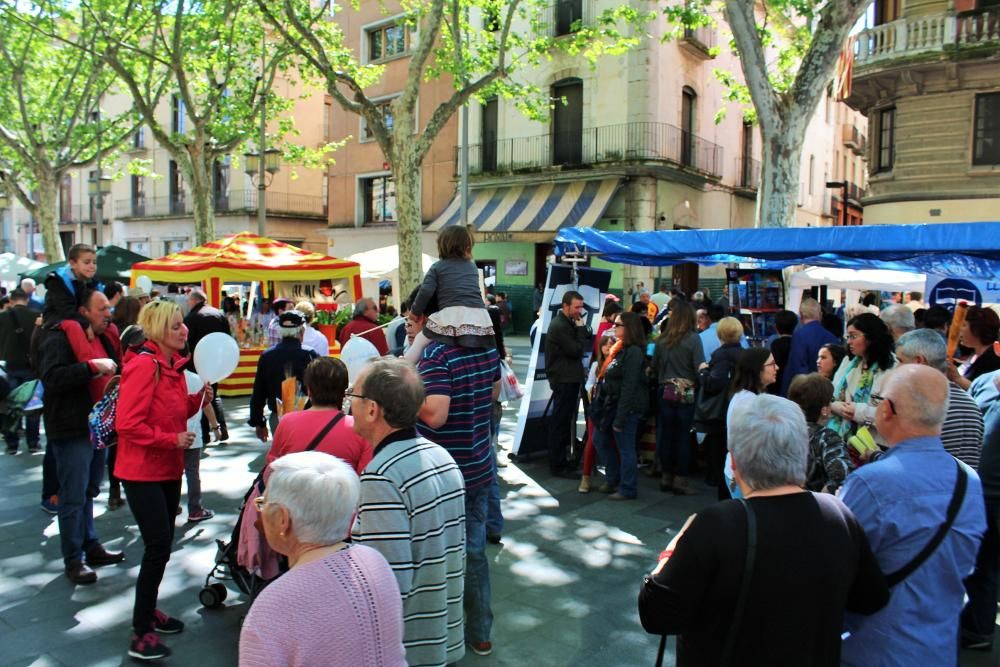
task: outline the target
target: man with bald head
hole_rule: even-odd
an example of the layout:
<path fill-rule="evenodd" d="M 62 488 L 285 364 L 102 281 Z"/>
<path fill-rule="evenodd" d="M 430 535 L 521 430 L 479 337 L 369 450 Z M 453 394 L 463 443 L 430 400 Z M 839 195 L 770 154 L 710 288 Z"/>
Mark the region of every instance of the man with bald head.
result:
<path fill-rule="evenodd" d="M 948 383 L 942 372 L 926 366 L 909 363 L 888 373 L 879 395 L 871 394 L 876 405 L 875 425 L 890 449 L 885 455 L 848 476 L 840 495 L 861 524 L 884 574 L 893 585 L 893 575 L 910 572 L 894 585 L 889 605 L 869 617 L 848 614 L 845 621 L 849 633 L 843 644 L 841 665 L 869 666 L 954 665 L 959 650 L 958 621 L 964 602 L 963 580 L 973 569 L 979 544 L 986 527 L 982 488 L 976 472 L 946 452 L 939 437 L 948 406 Z M 938 545 L 933 544 L 935 536 L 947 522 L 952 503 L 958 509 Z M 964 477 L 964 494 L 959 479 Z M 927 556 L 926 547 L 934 546 Z"/>

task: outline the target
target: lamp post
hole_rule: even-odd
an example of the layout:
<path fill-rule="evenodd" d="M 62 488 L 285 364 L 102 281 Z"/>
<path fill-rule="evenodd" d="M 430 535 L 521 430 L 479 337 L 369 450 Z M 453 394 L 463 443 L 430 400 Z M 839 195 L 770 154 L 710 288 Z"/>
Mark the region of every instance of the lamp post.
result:
<path fill-rule="evenodd" d="M 263 150 L 263 160 L 259 152 L 248 152 L 244 154 L 245 164 L 245 171 L 258 191 L 257 211 L 258 215 L 258 235 L 266 236 L 266 190 L 275 175 L 280 169 L 280 150 L 273 148 Z"/>

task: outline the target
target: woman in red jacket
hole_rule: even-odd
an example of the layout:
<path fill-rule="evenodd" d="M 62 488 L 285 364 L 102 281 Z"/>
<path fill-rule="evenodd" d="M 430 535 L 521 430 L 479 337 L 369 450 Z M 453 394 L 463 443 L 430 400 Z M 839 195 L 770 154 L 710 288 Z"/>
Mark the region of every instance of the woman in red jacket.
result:
<path fill-rule="evenodd" d="M 183 623 L 156 609 L 158 590 L 171 550 L 184 466 L 183 451 L 193 443 L 196 434 L 186 431 L 186 421 L 199 410 L 207 397 L 201 394 L 188 395 L 182 367 L 187 360 L 181 353 L 186 347 L 188 332 L 177 304 L 169 301 L 155 301 L 147 304 L 140 313 L 138 322 L 148 340 L 126 363 L 121 379 L 116 421 L 118 446 L 115 474 L 122 481 L 129 506 L 138 524 L 144 545 L 144 553 L 137 582 L 133 616 L 133 631 L 129 655 L 140 660 L 154 660 L 169 656 L 170 650 L 160 642 L 157 633 L 171 634 L 183 631 Z"/>

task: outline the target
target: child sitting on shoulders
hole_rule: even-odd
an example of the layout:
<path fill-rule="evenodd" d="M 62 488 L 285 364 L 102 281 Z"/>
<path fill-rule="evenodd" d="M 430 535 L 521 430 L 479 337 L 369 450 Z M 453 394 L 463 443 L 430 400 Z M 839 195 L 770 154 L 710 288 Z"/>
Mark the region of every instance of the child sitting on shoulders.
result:
<path fill-rule="evenodd" d="M 456 347 L 492 349 L 496 346 L 493 326 L 480 290 L 478 269 L 472 259 L 473 236 L 465 226 L 449 226 L 440 231 L 437 241 L 439 260 L 430 267 L 409 311 L 418 316 L 424 315 L 433 297 L 437 301 L 438 311 L 428 314 L 427 323 L 406 352 L 405 358 L 416 364 L 430 340 Z"/>

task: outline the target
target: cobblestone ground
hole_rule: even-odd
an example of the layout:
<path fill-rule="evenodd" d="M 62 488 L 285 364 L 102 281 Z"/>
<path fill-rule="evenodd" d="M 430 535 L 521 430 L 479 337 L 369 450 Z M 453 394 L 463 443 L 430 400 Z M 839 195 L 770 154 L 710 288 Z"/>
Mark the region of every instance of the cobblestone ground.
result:
<path fill-rule="evenodd" d="M 502 545 L 490 547 L 494 618 L 494 655 L 485 658 L 469 654 L 461 665 L 575 665 L 648 666 L 654 663 L 657 641 L 640 628 L 635 604 L 639 583 L 660 550 L 688 516 L 715 497 L 701 486 L 699 495 L 685 499 L 660 493 L 651 479 L 642 477 L 639 501 L 625 504 L 605 502 L 599 494 L 578 495 L 574 481 L 549 478 L 546 463 L 510 464 L 501 470 L 504 513 L 507 521 Z M 64 665 L 76 667 L 132 663 L 126 655 L 133 588 L 143 550 L 136 525 L 127 508 L 108 512 L 105 493 L 96 501 L 97 532 L 109 549 L 126 551 L 126 562 L 98 570 L 100 580 L 93 586 L 73 587 L 63 575 L 56 521 L 39 509 L 42 456 L 0 456 L 0 476 L 6 480 L 0 498 L 0 665 Z M 247 610 L 247 601 L 231 583 L 224 608 L 211 610 L 201 607 L 197 596 L 214 561 L 217 538 L 228 540 L 242 496 L 262 463 L 265 448 L 245 425 L 246 399 L 225 400 L 232 439 L 226 447 L 210 447 L 201 465 L 206 506 L 216 511 L 215 519 L 198 524 L 178 524 L 175 549 L 160 590 L 160 607 L 188 624 L 183 634 L 166 638 L 174 653 L 170 664 L 204 667 L 236 665 L 240 622 Z M 993 653 L 963 653 L 963 667 L 996 666 L 1000 660 L 1000 639 Z M 500 443 L 509 450 L 516 420 L 516 405 L 505 412 Z M 528 355 L 526 338 L 514 338 L 515 369 L 523 379 Z M 673 664 L 673 641 L 669 641 L 666 664 Z"/>

